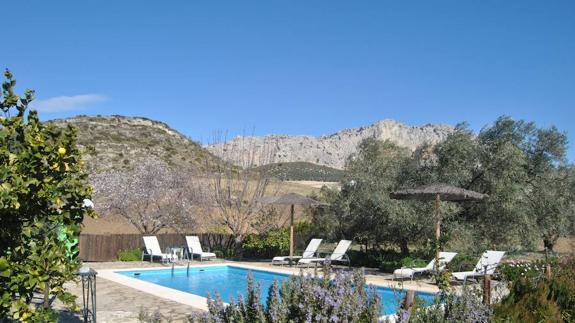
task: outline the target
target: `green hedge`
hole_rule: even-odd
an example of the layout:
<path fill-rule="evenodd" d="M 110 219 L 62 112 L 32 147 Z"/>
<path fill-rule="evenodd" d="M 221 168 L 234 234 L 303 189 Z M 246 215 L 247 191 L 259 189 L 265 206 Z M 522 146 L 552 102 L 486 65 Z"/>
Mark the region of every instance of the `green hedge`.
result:
<path fill-rule="evenodd" d="M 244 253 L 244 257 L 253 258 L 265 259 L 280 255 L 286 255 L 289 251 L 289 233 L 288 229 L 275 229 L 264 235 L 248 235 L 245 240 L 242 247 Z"/>
<path fill-rule="evenodd" d="M 136 248 L 137 249 L 130 249 L 120 250 L 118 253 L 118 260 L 127 262 L 132 261 L 140 261 L 142 256 L 142 252 L 141 250 Z"/>

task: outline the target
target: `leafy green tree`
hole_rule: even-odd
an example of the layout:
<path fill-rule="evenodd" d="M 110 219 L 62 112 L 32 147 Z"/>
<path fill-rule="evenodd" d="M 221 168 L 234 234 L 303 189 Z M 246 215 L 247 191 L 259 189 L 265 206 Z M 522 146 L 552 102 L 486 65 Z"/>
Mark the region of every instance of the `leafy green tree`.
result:
<path fill-rule="evenodd" d="M 390 192 L 400 187 L 403 172 L 410 159 L 410 152 L 388 141 L 381 142 L 369 138 L 360 145 L 358 153 L 349 160 L 346 166 L 348 179 L 344 184 L 335 205 L 338 210 L 336 214 L 341 218 L 342 236 L 351 237 L 367 247 L 373 245 L 378 246 L 383 243 L 391 243 L 399 247 L 404 254 L 409 254 L 409 244 L 424 241 L 430 236 L 433 225 L 430 210 L 425 210 L 430 206 L 414 201 L 397 201 L 389 198 Z"/>
<path fill-rule="evenodd" d="M 566 164 L 566 154 L 567 138 L 565 134 L 558 131 L 554 126 L 548 129 L 537 129 L 534 133 L 533 138 L 526 146 L 525 150 L 528 160 L 527 174 L 528 174 L 526 201 L 533 216 L 534 224 L 546 248 L 552 251 L 555 244 L 559 238 L 567 235 L 572 224 L 575 210 L 575 197 L 573 171 L 573 167 Z"/>
<path fill-rule="evenodd" d="M 74 297 L 63 289 L 64 282 L 73 279 L 79 266 L 77 239 L 79 235 L 83 218 L 87 213 L 95 215 L 84 206 L 84 200 L 90 198 L 91 192 L 76 143 L 76 130 L 71 127 L 60 129 L 41 123 L 35 110 L 28 111 L 28 105 L 33 99 L 34 92 L 28 89 L 22 97 L 14 93 L 15 81 L 10 72 L 6 71 L 0 99 L 0 107 L 4 115 L 0 120 L 0 308 L 0 317 L 23 321 L 35 321 L 42 322 L 55 320 L 55 314 L 49 307 L 48 299 L 55 296 L 67 304 L 74 305 Z M 44 306 L 37 310 L 32 304 L 33 292 L 43 292 L 45 298 Z"/>
<path fill-rule="evenodd" d="M 340 192 L 323 192 L 331 206 L 323 211 L 314 213 L 314 222 L 320 221 L 321 228 L 331 228 L 335 236 L 351 237 L 365 246 L 390 243 L 400 247 L 403 253 L 408 253 L 410 244 L 426 242 L 431 236 L 430 231 L 433 227 L 431 203 L 389 200 L 389 192 L 395 189 L 434 183 L 445 183 L 488 194 L 489 198 L 482 202 L 442 203 L 440 211 L 443 215 L 443 243 L 452 238 L 460 242 L 471 241 L 455 247 L 477 251 L 489 248 L 502 248 L 509 250 L 522 247 L 531 249 L 542 240 L 547 248 L 552 249 L 558 238 L 567 235 L 574 226 L 575 201 L 575 169 L 566 163 L 565 154 L 567 141 L 566 136 L 555 128 L 538 128 L 534 123 L 514 120 L 508 117 L 500 117 L 491 125 L 484 128 L 476 135 L 464 124 L 459 125 L 444 141 L 434 146 L 424 145 L 412 153 L 390 143 L 368 139 L 361 144 L 357 154 L 351 157 L 346 165 L 347 176 Z"/>
<path fill-rule="evenodd" d="M 503 120 L 499 120 L 491 127 L 484 128 L 477 137 L 464 125 L 460 125 L 446 140 L 435 147 L 434 152 L 437 161 L 431 171 L 435 173 L 434 180 L 483 193 L 489 194 L 489 199 L 479 203 L 459 203 L 459 208 L 446 224 L 448 227 L 456 223 L 461 223 L 475 234 L 473 246 L 478 249 L 492 248 L 496 246 L 517 244 L 522 242 L 517 238 L 522 236 L 529 223 L 525 213 L 522 201 L 524 183 L 526 176 L 525 172 L 526 158 L 519 145 L 523 137 L 524 126 Z"/>
<path fill-rule="evenodd" d="M 559 237 L 567 234 L 573 211 L 573 193 L 570 168 L 565 162 L 566 136 L 553 127 L 547 129 L 537 128 L 534 123 L 514 120 L 508 117 L 500 117 L 490 126 L 483 128 L 476 137 L 464 124 L 434 148 L 435 162 L 431 167 L 419 169 L 419 172 L 428 172 L 432 175 L 420 176 L 428 180 L 444 182 L 488 194 L 490 198 L 481 203 L 464 203 L 452 219 L 472 231 L 475 237 L 474 246 L 479 249 L 498 247 L 511 248 L 520 246 L 532 248 L 539 237 L 550 249 Z"/>

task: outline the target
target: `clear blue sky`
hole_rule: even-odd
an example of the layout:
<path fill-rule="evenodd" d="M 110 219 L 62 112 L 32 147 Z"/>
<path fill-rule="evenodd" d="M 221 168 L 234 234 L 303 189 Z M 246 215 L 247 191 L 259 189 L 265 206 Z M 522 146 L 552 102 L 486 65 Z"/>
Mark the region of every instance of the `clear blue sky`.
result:
<path fill-rule="evenodd" d="M 196 140 L 209 141 L 215 131 L 228 131 L 231 135 L 246 132 L 320 135 L 346 128 L 370 124 L 380 119 L 391 118 L 410 124 L 468 122 L 476 131 L 502 114 L 537 122 L 541 126 L 555 125 L 569 135 L 571 146 L 575 145 L 575 1 L 308 1 L 247 1 L 11 1 L 2 3 L 2 48 L 0 52 L 0 66 L 12 69 L 21 85 L 36 89 L 43 118 L 48 119 L 84 114 L 115 114 L 143 116 L 163 121 Z M 569 160 L 575 161 L 575 148 L 569 148 Z"/>

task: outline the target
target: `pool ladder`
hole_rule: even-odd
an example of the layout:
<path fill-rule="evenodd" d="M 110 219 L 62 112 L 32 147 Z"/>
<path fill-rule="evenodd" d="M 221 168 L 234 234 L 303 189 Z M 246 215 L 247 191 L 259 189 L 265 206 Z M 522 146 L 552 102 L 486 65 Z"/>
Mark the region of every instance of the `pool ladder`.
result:
<path fill-rule="evenodd" d="M 172 263 L 171 273 L 173 277 L 174 274 L 175 264 L 176 263 Z M 189 276 L 190 262 L 191 261 L 188 261 L 187 266 L 187 276 Z"/>

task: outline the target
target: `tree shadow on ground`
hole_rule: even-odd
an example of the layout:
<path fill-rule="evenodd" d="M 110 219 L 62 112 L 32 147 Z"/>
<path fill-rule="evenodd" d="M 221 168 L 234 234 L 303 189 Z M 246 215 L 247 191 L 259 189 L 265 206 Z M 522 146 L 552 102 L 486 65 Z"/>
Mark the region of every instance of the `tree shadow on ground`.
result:
<path fill-rule="evenodd" d="M 70 312 L 71 311 L 60 311 L 59 313 L 59 317 L 58 322 L 63 323 L 72 323 L 83 322 L 79 314 Z"/>

